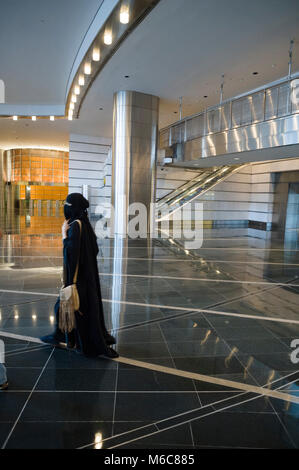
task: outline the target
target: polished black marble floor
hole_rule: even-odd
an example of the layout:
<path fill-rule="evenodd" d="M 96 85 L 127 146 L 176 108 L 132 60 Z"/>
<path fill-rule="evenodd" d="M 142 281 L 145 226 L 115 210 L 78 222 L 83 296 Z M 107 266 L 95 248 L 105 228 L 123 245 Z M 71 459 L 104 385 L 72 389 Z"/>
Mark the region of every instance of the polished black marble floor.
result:
<path fill-rule="evenodd" d="M 11 340 L 7 343 L 14 347 L 7 354 L 7 368 L 10 379 L 10 390 L 1 393 L 0 432 L 1 445 L 10 448 L 181 448 L 219 447 L 250 448 L 298 448 L 298 428 L 299 404 L 267 397 L 225 386 L 171 375 L 102 359 L 87 359 L 71 351 L 54 349 L 48 346 L 21 341 L 15 343 Z M 295 373 L 273 384 L 273 390 L 287 388 L 286 393 L 290 393 L 290 380 L 296 394 L 299 374 Z"/>
<path fill-rule="evenodd" d="M 60 218 L 51 224 L 40 218 L 36 232 L 30 227 L 21 228 L 17 221 L 9 227 L 2 222 L 3 235 L 0 241 L 0 338 L 5 344 L 5 358 L 10 386 L 7 392 L 0 392 L 0 447 L 7 448 L 249 448 L 299 448 L 299 366 L 292 359 L 292 341 L 299 338 L 299 247 L 244 236 L 218 237 L 211 231 L 206 231 L 202 248 L 190 251 L 184 249 L 182 240 L 169 241 L 165 240 L 99 240 L 100 250 L 98 261 L 107 326 L 116 337 L 120 361 L 84 358 L 73 351 L 42 345 L 36 339 L 52 330 L 54 321 L 53 308 L 60 284 L 61 266 L 61 236 L 54 227 L 59 226 Z M 271 396 L 263 396 L 265 388 L 273 392 Z"/>

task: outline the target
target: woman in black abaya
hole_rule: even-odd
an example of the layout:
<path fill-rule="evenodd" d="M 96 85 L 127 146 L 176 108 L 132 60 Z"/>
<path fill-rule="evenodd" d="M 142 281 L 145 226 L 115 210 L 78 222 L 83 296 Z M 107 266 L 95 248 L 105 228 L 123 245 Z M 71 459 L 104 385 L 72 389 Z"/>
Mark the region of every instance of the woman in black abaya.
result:
<path fill-rule="evenodd" d="M 101 355 L 112 358 L 118 357 L 117 352 L 109 346 L 115 343 L 115 339 L 108 333 L 105 326 L 100 285 L 97 261 L 97 255 L 99 251 L 95 234 L 87 215 L 88 202 L 80 193 L 72 193 L 67 197 L 64 209 L 65 221 L 62 228 L 65 286 L 72 285 L 78 259 L 79 265 L 77 285 L 80 301 L 80 312 L 75 312 L 76 318 L 76 329 L 67 335 L 67 342 L 69 347 L 75 347 L 85 355 L 95 357 Z M 41 338 L 45 343 L 56 344 L 66 341 L 64 333 L 58 329 L 59 319 L 59 298 L 55 304 L 56 322 L 56 328 L 53 334 Z M 78 218 L 81 222 L 81 235 L 79 225 Z"/>

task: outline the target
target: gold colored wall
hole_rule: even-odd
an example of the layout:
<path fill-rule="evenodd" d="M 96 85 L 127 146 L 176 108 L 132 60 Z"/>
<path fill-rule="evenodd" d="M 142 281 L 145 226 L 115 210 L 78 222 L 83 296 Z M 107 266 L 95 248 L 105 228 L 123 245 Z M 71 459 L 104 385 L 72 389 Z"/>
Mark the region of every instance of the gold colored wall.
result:
<path fill-rule="evenodd" d="M 35 185 L 30 185 L 30 199 L 37 200 L 58 200 L 62 201 L 65 200 L 68 194 L 68 187 L 64 186 L 57 186 Z M 26 200 L 26 185 L 19 185 L 19 200 Z"/>
<path fill-rule="evenodd" d="M 61 232 L 61 227 L 65 217 L 34 216 L 30 216 L 30 223 L 28 224 L 26 220 L 26 216 L 20 216 L 19 227 L 20 233 L 27 236 L 32 235 L 37 235 L 37 236 L 45 234 L 56 234 Z M 47 240 L 47 246 L 51 241 L 51 246 L 61 246 L 61 240 L 54 242 L 48 239 Z M 39 243 L 40 238 L 38 236 L 35 240 L 35 242 Z"/>
<path fill-rule="evenodd" d="M 66 199 L 68 192 L 69 168 L 69 156 L 68 152 L 46 149 L 32 149 L 12 149 L 4 152 L 2 175 L 3 173 L 4 183 L 9 183 L 10 192 L 14 189 L 13 207 L 18 207 L 18 201 L 32 200 L 51 201 L 62 201 Z"/>
<path fill-rule="evenodd" d="M 10 161 L 11 167 L 10 171 L 11 175 L 11 182 L 24 182 L 31 183 L 35 182 L 40 183 L 68 183 L 68 152 L 52 150 L 36 149 L 13 149 L 5 153 L 10 152 Z"/>

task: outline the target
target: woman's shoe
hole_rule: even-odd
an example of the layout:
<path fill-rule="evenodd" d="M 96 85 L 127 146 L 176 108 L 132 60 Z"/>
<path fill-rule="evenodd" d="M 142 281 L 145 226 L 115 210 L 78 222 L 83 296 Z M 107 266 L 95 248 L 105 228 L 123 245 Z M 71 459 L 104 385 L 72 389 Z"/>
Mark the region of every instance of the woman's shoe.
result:
<path fill-rule="evenodd" d="M 1 385 L 0 386 L 0 390 L 6 390 L 7 389 L 9 384 L 7 383 L 9 382 L 6 382 Z"/>
<path fill-rule="evenodd" d="M 70 349 L 76 349 L 76 340 L 73 338 L 68 338 L 67 341 L 67 348 Z"/>
<path fill-rule="evenodd" d="M 116 358 L 120 357 L 119 356 L 119 354 L 112 348 L 107 348 L 107 352 L 104 353 L 103 356 L 111 359 Z"/>
<path fill-rule="evenodd" d="M 116 340 L 115 337 L 114 337 L 108 333 L 105 335 L 105 339 L 106 343 L 108 346 L 116 344 Z"/>

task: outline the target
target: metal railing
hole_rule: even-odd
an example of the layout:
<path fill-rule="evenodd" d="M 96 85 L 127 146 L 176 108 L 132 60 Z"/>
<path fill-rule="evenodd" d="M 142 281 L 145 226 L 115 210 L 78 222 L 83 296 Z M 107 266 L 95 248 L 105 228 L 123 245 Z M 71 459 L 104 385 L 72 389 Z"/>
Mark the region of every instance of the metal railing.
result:
<path fill-rule="evenodd" d="M 208 108 L 204 111 L 195 115 L 187 117 L 165 128 L 160 131 L 160 147 L 161 149 L 205 136 L 265 121 L 299 112 L 299 99 L 294 99 L 297 89 L 299 94 L 299 78 L 294 78 L 291 80 L 285 78 L 274 85 L 265 87 L 254 92 L 227 100 L 216 106 Z"/>

